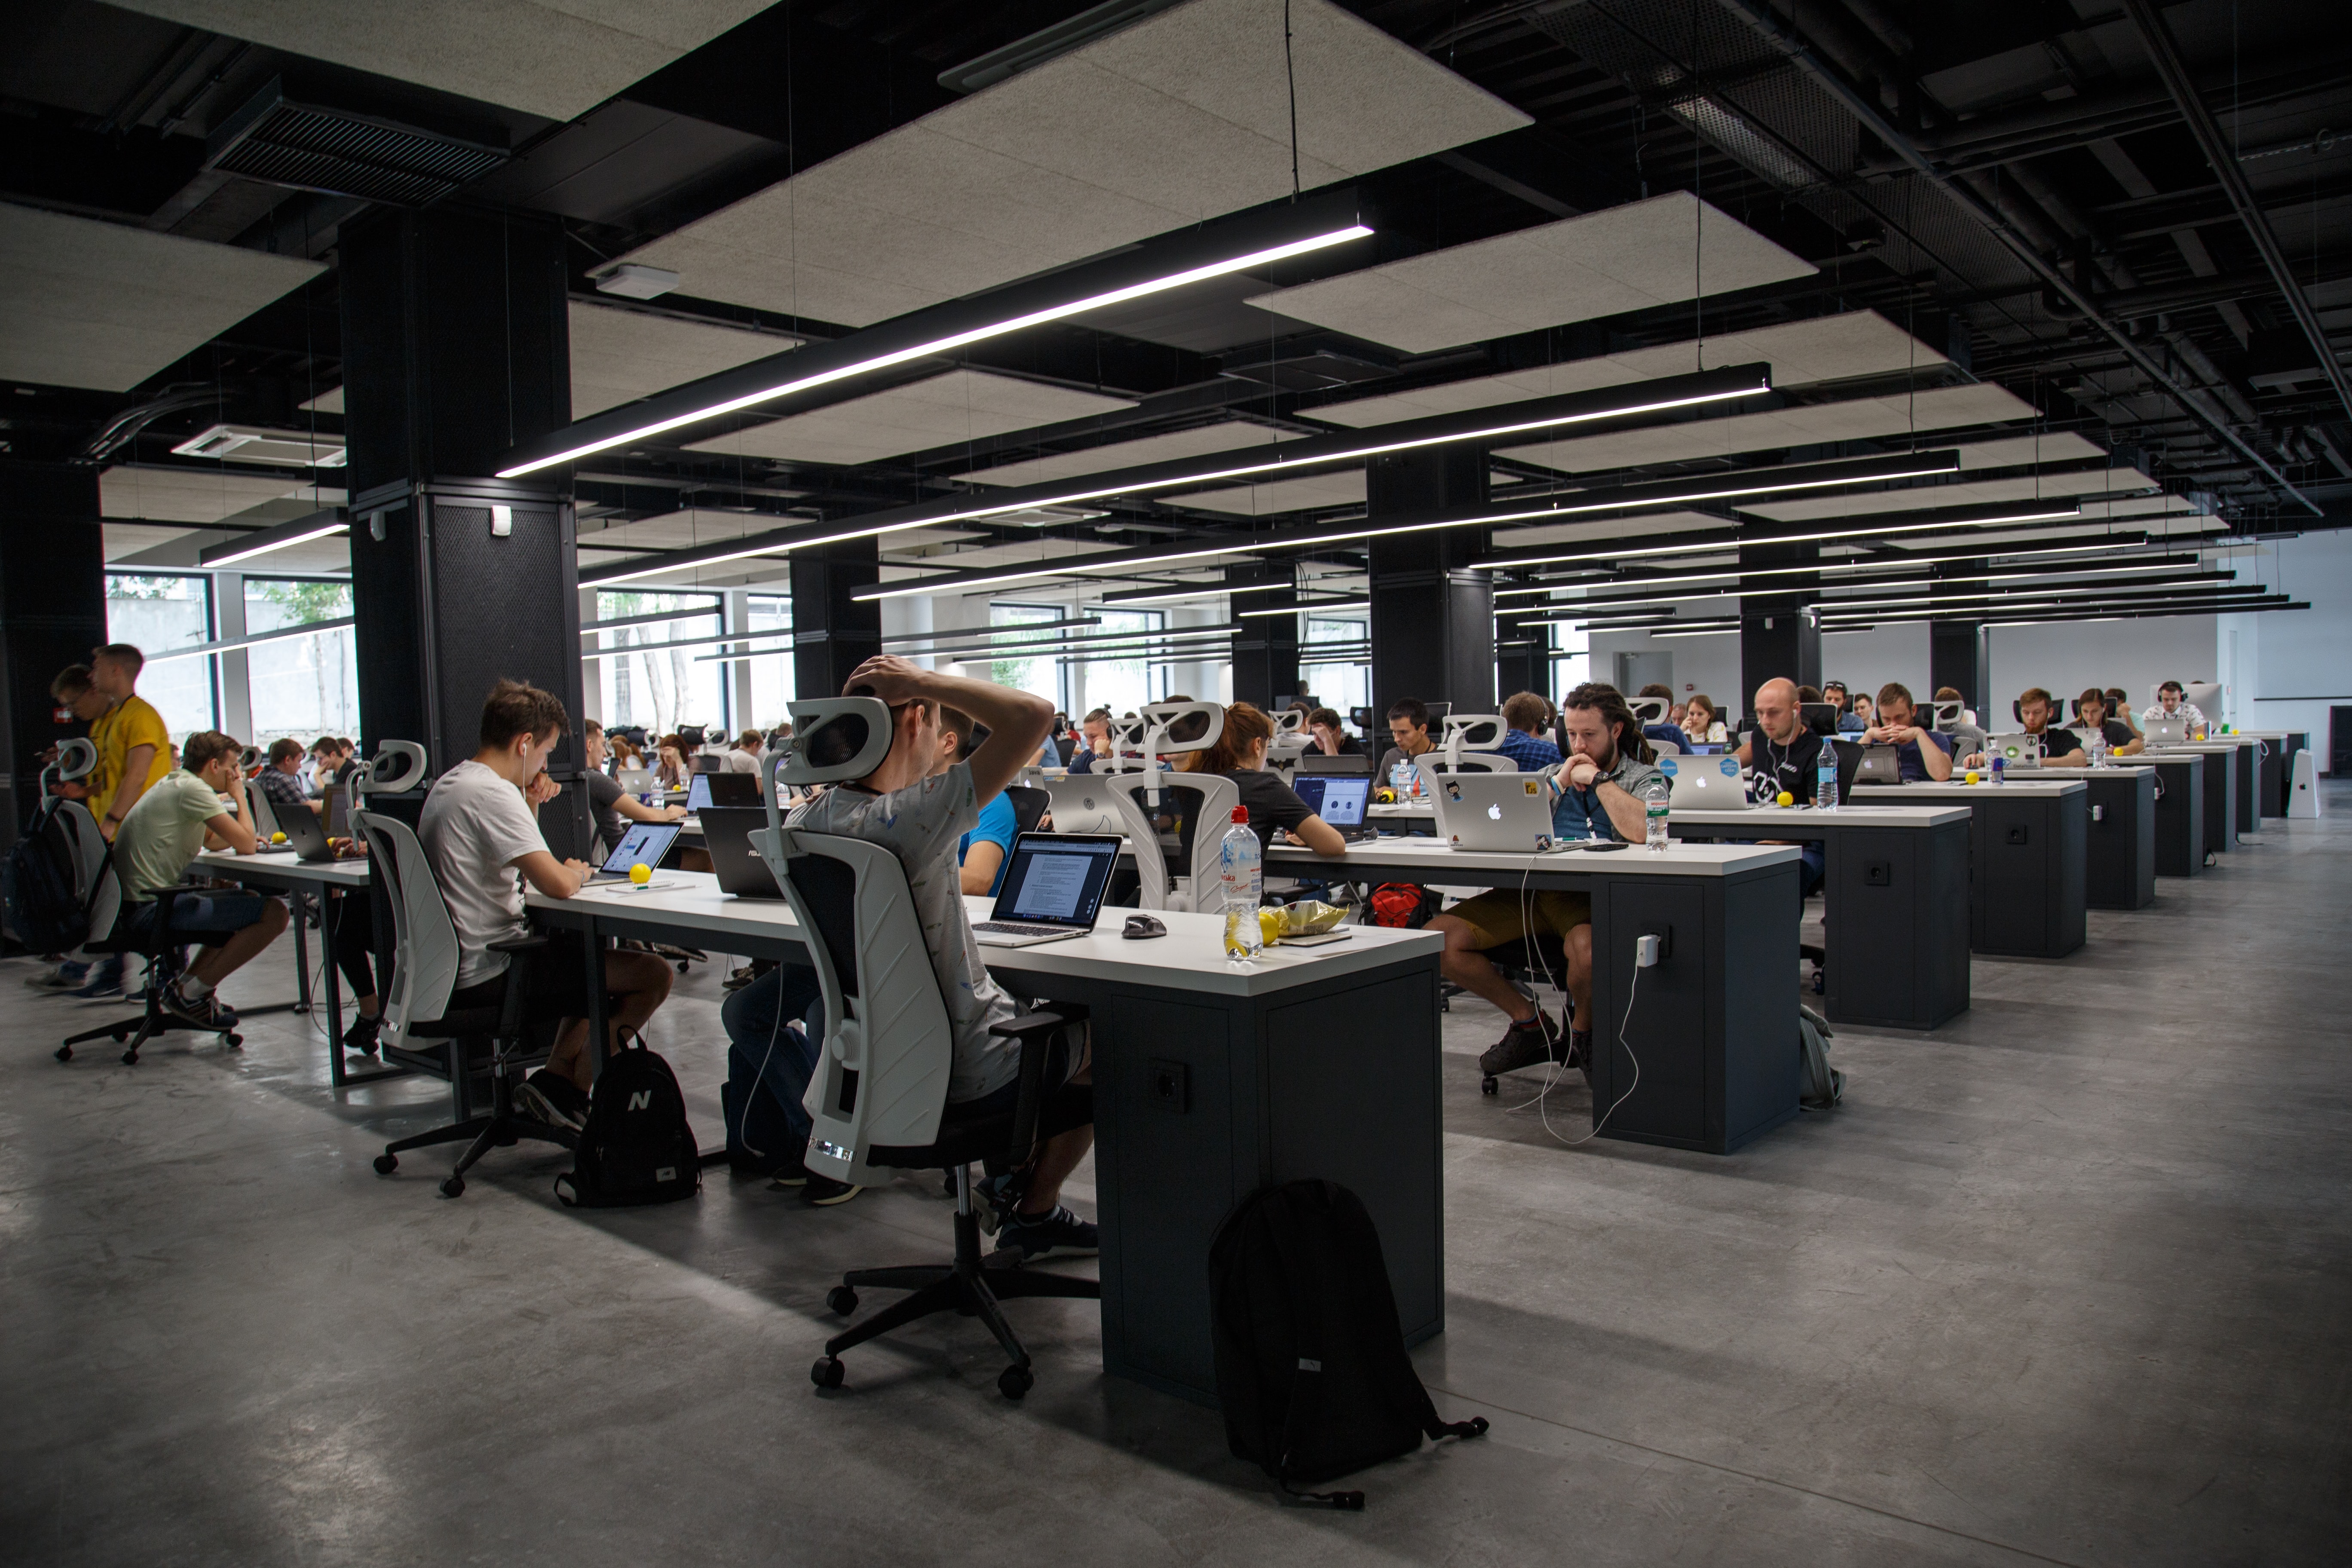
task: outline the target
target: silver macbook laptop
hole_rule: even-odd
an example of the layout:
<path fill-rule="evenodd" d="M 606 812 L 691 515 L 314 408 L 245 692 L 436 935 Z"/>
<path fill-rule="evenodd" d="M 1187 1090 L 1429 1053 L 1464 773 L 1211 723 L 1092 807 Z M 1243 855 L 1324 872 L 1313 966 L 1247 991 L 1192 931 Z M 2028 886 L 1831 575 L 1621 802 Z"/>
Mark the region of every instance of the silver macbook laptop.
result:
<path fill-rule="evenodd" d="M 1730 756 L 1665 755 L 1659 759 L 1658 765 L 1670 781 L 1669 809 L 1692 810 L 1746 810 L 1750 805 L 1737 759 Z"/>
<path fill-rule="evenodd" d="M 1307 774 L 1293 777 L 1292 787 L 1309 810 L 1339 833 L 1345 841 L 1354 842 L 1373 837 L 1376 832 L 1366 818 L 1372 780 L 1368 776 Z"/>
<path fill-rule="evenodd" d="M 1902 784 L 1898 747 L 1887 744 L 1867 744 L 1864 749 L 1853 782 L 1857 784 L 1895 785 Z"/>
<path fill-rule="evenodd" d="M 1041 782 L 1051 800 L 1050 810 L 1055 829 L 1061 833 L 1124 835 L 1126 826 L 1116 806 L 1107 777 L 1083 774 L 1059 779 L 1047 777 Z"/>
<path fill-rule="evenodd" d="M 604 865 L 588 879 L 590 884 L 628 879 L 633 867 L 641 863 L 656 869 L 681 831 L 677 824 L 632 823 Z"/>
<path fill-rule="evenodd" d="M 2042 744 L 2040 737 L 2021 731 L 1988 737 L 1986 753 L 1989 759 L 1996 756 L 2001 759 L 2005 769 L 2040 768 L 2042 759 Z"/>
<path fill-rule="evenodd" d="M 625 792 L 633 795 L 641 795 L 656 789 L 656 775 L 652 770 L 638 768 L 623 768 L 616 773 L 615 779 Z"/>
<path fill-rule="evenodd" d="M 2186 719 L 2148 719 L 2142 721 L 2142 732 L 2147 747 L 2181 744 L 2188 741 L 2188 724 Z"/>
<path fill-rule="evenodd" d="M 1434 806 L 1437 836 L 1455 849 L 1514 853 L 1541 852 L 1562 847 L 1553 840 L 1552 798 L 1544 778 L 1535 774 L 1475 773 L 1425 773 L 1425 784 Z"/>
<path fill-rule="evenodd" d="M 1024 833 L 1017 836 L 1012 854 L 1003 872 L 991 918 L 972 926 L 977 940 L 987 947 L 1024 947 L 1085 935 L 1093 931 L 1112 871 L 1118 864 L 1122 839 L 1109 835 Z"/>

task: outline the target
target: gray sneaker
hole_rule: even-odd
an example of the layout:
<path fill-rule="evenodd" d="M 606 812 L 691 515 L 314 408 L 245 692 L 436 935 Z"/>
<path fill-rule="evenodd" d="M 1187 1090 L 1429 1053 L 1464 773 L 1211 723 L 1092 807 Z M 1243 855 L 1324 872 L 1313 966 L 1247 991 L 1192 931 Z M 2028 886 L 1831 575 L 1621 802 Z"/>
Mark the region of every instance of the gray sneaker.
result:
<path fill-rule="evenodd" d="M 1558 1027 L 1539 1011 L 1533 1019 L 1510 1024 L 1501 1040 L 1481 1056 L 1479 1065 L 1482 1074 L 1490 1078 L 1532 1066 L 1544 1065 L 1565 1053 L 1567 1043 Z"/>
<path fill-rule="evenodd" d="M 50 991 L 72 991 L 84 984 L 89 967 L 87 963 L 65 962 L 41 973 L 25 977 L 24 984 L 34 989 Z"/>

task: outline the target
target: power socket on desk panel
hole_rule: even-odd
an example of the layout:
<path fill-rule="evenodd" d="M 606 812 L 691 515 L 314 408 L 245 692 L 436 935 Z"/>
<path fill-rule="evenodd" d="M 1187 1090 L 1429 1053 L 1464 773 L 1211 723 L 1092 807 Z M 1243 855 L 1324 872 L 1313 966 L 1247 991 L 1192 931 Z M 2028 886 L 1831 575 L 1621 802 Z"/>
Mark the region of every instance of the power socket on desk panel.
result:
<path fill-rule="evenodd" d="M 2009 826 L 2006 829 L 2005 843 L 2011 846 L 2026 846 L 2029 842 L 2029 827 L 2021 824 Z"/>
<path fill-rule="evenodd" d="M 1189 1069 L 1187 1064 L 1169 1059 L 1152 1058 L 1148 1066 L 1148 1081 L 1150 1102 L 1155 1108 L 1179 1114 L 1189 1111 Z"/>
<path fill-rule="evenodd" d="M 1891 861 L 1870 860 L 1864 862 L 1864 886 L 1869 887 L 1892 887 Z"/>
<path fill-rule="evenodd" d="M 1665 922 L 1644 922 L 1637 932 L 1636 967 L 1652 967 L 1671 956 L 1672 948 L 1672 926 Z"/>

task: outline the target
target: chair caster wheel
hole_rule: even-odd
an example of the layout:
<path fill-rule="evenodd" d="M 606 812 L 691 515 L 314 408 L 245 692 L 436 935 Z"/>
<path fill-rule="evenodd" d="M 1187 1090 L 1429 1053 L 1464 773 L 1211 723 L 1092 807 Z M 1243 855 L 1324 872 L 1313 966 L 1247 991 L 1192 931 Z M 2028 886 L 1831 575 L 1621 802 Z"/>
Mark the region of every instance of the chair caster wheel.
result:
<path fill-rule="evenodd" d="M 846 1285 L 835 1287 L 826 1293 L 825 1303 L 828 1310 L 838 1316 L 847 1317 L 855 1313 L 858 1306 L 859 1299 L 856 1291 Z"/>
<path fill-rule="evenodd" d="M 466 1188 L 466 1184 L 463 1177 L 454 1174 L 440 1184 L 439 1191 L 445 1198 L 456 1198 L 462 1194 Z"/>
<path fill-rule="evenodd" d="M 399 1164 L 395 1155 L 385 1153 L 375 1157 L 373 1163 L 373 1169 L 379 1175 L 388 1175 L 394 1173 Z"/>
<path fill-rule="evenodd" d="M 1006 1398 L 1017 1401 L 1024 1397 L 1034 1385 L 1034 1378 L 1029 1368 L 1019 1365 L 1006 1367 L 997 1381 L 1000 1393 Z"/>
<path fill-rule="evenodd" d="M 139 1058 L 137 1050 L 133 1048 L 124 1052 L 120 1059 L 125 1065 L 138 1065 Z"/>
<path fill-rule="evenodd" d="M 126 1043 L 129 1039 L 131 1031 L 127 1028 L 117 1028 L 110 1031 L 110 1037 L 116 1043 L 121 1044 Z"/>
<path fill-rule="evenodd" d="M 241 1035 L 232 1032 L 225 1034 L 222 1037 L 225 1043 L 232 1049 L 241 1049 L 243 1042 Z"/>
<path fill-rule="evenodd" d="M 72 1046 L 67 1045 L 59 1047 L 54 1054 L 56 1059 L 61 1062 L 71 1061 L 73 1055 Z"/>
<path fill-rule="evenodd" d="M 842 1362 L 836 1357 L 827 1355 L 817 1360 L 813 1365 L 810 1374 L 813 1384 L 820 1389 L 838 1389 L 844 1385 L 845 1370 Z"/>
<path fill-rule="evenodd" d="M 1492 1097 L 1498 1095 L 1499 1088 L 1497 1077 L 1491 1075 L 1485 1075 L 1481 1081 L 1481 1095 Z"/>

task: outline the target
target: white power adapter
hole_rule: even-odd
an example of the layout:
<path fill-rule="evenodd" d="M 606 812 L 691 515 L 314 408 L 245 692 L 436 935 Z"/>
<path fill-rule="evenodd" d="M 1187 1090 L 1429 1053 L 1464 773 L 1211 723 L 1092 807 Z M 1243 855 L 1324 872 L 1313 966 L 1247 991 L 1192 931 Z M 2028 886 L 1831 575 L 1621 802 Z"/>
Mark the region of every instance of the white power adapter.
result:
<path fill-rule="evenodd" d="M 1659 962 L 1662 955 L 1662 939 L 1657 933 L 1641 935 L 1637 940 L 1637 968 L 1646 968 L 1655 966 Z"/>

